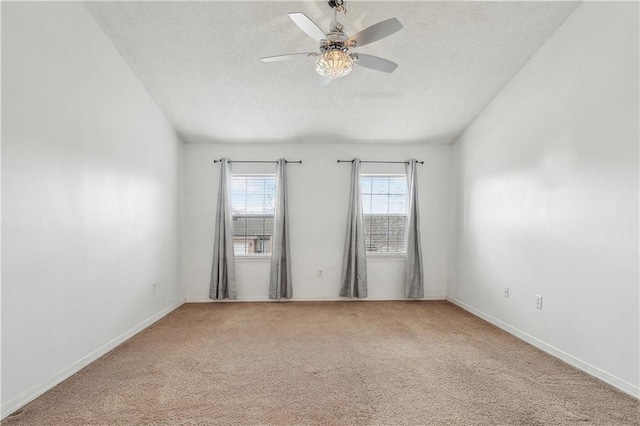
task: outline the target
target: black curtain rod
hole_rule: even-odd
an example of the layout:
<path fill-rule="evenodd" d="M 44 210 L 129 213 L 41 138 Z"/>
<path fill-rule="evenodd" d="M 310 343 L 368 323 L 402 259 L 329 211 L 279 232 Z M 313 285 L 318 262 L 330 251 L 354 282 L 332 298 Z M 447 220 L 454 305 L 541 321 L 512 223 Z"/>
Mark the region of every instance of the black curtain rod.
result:
<path fill-rule="evenodd" d="M 409 162 L 407 161 L 361 161 L 361 163 L 385 163 L 404 164 L 409 164 Z M 354 160 L 337 160 L 338 163 L 353 163 Z M 424 164 L 424 161 L 415 161 L 420 164 Z"/>
<path fill-rule="evenodd" d="M 233 161 L 231 160 L 228 162 L 233 163 L 277 163 L 277 161 L 261 161 L 255 160 L 237 161 Z M 293 161 L 285 160 L 285 163 L 295 163 L 302 164 L 302 161 Z M 222 159 L 217 159 L 219 160 L 214 160 L 214 163 L 218 163 L 222 161 Z"/>

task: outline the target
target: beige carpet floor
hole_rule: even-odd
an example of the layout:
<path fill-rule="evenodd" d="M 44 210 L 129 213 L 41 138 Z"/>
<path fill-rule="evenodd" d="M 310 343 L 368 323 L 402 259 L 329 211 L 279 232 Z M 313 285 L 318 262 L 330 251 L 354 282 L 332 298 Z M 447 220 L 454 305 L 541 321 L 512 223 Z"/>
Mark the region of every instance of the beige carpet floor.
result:
<path fill-rule="evenodd" d="M 408 425 L 640 425 L 640 401 L 540 351 L 447 302 L 413 302 L 321 302 L 190 304 L 183 306 L 4 420 L 2 425 L 207 425 L 211 424 Z"/>

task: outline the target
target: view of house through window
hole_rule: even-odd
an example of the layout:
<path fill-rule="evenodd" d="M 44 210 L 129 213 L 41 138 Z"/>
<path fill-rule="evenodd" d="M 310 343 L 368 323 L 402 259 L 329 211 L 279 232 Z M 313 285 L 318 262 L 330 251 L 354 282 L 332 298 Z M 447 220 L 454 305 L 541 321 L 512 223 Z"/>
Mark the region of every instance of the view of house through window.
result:
<path fill-rule="evenodd" d="M 231 175 L 231 199 L 234 235 L 234 254 L 239 255 L 266 255 L 271 254 L 272 246 L 274 223 L 275 187 L 275 174 L 250 174 L 245 175 Z"/>
<path fill-rule="evenodd" d="M 407 218 L 407 186 L 406 175 L 362 175 L 361 179 L 365 242 L 367 253 L 374 254 L 406 254 L 406 242 L 405 229 Z"/>

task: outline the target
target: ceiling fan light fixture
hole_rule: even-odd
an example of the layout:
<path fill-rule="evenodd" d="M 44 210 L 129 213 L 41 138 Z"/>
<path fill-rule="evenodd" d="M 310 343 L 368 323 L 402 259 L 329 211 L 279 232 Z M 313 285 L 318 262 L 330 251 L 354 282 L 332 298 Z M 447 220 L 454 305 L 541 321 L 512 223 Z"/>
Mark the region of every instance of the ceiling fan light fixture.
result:
<path fill-rule="evenodd" d="M 331 50 L 320 55 L 316 61 L 315 68 L 316 72 L 320 75 L 332 79 L 340 78 L 350 73 L 353 67 L 353 61 L 350 56 L 340 50 Z"/>
<path fill-rule="evenodd" d="M 276 62 L 305 57 L 315 57 L 315 70 L 321 77 L 319 82 L 323 85 L 329 84 L 331 80 L 346 76 L 352 71 L 354 62 L 359 66 L 381 72 L 390 73 L 394 71 L 398 65 L 391 61 L 375 56 L 363 54 L 349 53 L 351 49 L 375 42 L 391 35 L 403 28 L 401 23 L 395 18 L 391 18 L 368 27 L 350 37 L 345 33 L 343 25 L 337 21 L 337 12 L 346 13 L 345 0 L 329 0 L 329 6 L 333 9 L 334 15 L 328 32 L 323 31 L 320 27 L 302 12 L 295 12 L 287 14 L 297 27 L 321 45 L 318 52 L 295 53 L 261 58 L 263 62 Z"/>

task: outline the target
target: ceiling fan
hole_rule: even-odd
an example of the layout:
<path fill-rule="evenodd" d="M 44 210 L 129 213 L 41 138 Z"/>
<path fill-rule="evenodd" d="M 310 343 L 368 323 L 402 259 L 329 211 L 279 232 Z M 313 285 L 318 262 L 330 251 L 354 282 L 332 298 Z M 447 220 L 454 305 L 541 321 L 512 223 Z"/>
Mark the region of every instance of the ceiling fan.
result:
<path fill-rule="evenodd" d="M 344 0 L 329 0 L 328 4 L 334 11 L 334 17 L 331 22 L 329 32 L 325 34 L 320 27 L 304 14 L 300 12 L 287 14 L 299 28 L 312 38 L 320 43 L 318 52 L 295 53 L 261 58 L 262 62 L 274 62 L 291 60 L 302 57 L 316 57 L 315 70 L 320 76 L 320 84 L 329 84 L 331 80 L 345 76 L 351 72 L 353 64 L 359 65 L 374 70 L 389 73 L 393 72 L 398 65 L 391 61 L 375 56 L 350 52 L 354 48 L 369 44 L 391 35 L 403 28 L 402 24 L 395 18 L 391 18 L 366 28 L 350 37 L 345 34 L 343 25 L 337 21 L 337 12 L 346 13 L 346 9 L 344 5 Z"/>

